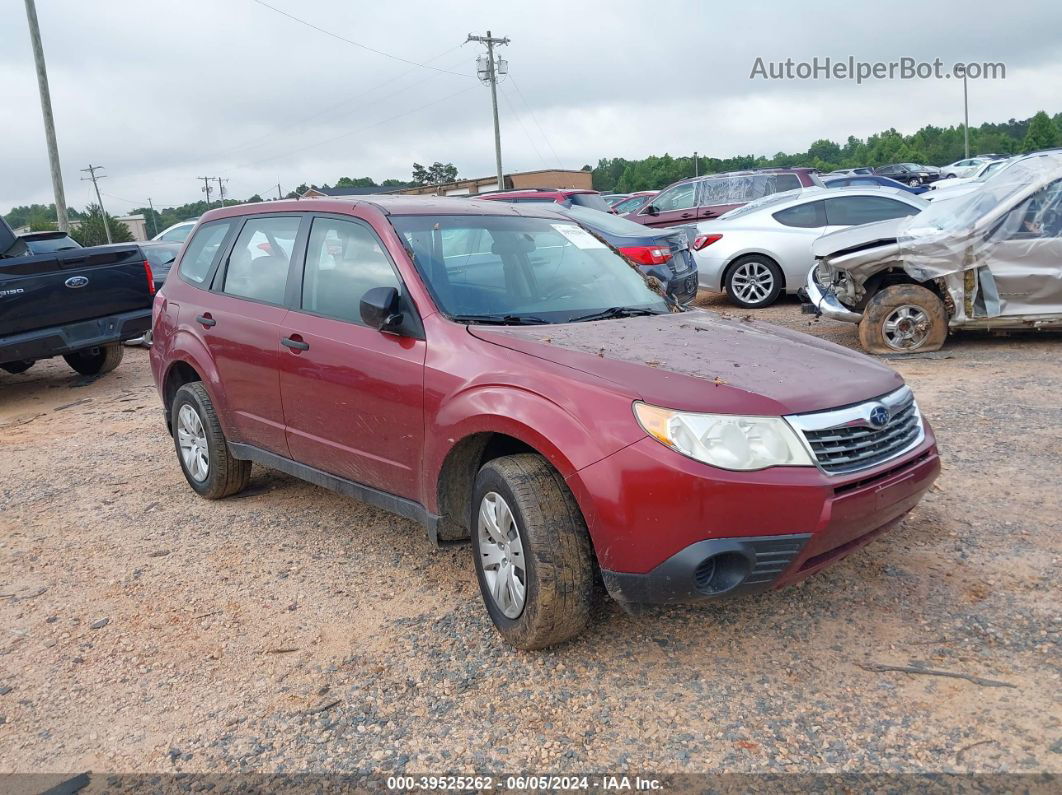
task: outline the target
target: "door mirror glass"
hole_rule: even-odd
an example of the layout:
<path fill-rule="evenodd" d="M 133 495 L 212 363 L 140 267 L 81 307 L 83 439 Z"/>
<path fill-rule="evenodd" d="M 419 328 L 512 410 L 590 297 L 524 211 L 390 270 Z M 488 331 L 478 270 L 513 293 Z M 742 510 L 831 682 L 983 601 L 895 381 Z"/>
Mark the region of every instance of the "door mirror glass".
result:
<path fill-rule="evenodd" d="M 360 316 L 366 326 L 382 331 L 393 331 L 402 323 L 402 315 L 399 310 L 400 302 L 398 291 L 393 287 L 376 287 L 367 291 L 363 296 L 360 303 Z"/>

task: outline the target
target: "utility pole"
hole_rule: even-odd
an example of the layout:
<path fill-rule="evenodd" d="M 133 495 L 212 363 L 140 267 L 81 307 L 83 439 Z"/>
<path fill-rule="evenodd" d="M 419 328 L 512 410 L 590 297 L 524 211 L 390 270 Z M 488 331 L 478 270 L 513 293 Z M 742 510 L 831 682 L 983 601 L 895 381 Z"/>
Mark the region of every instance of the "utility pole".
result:
<path fill-rule="evenodd" d="M 695 173 L 695 177 L 699 176 L 699 169 L 698 154 L 695 150 L 693 154 Z"/>
<path fill-rule="evenodd" d="M 223 182 L 227 182 L 229 179 L 223 179 L 220 177 L 215 177 L 216 183 L 217 181 L 220 200 L 220 206 L 224 207 L 225 196 Z"/>
<path fill-rule="evenodd" d="M 278 200 L 284 199 L 283 198 L 283 197 L 280 183 L 278 182 L 277 187 L 276 185 L 278 196 Z"/>
<path fill-rule="evenodd" d="M 480 36 L 469 34 L 466 42 L 473 41 L 486 44 L 487 48 L 487 56 L 484 63 L 482 57 L 477 62 L 477 74 L 481 82 L 489 83 L 491 93 L 494 127 L 497 179 L 499 191 L 505 189 L 501 155 L 500 130 L 497 100 L 497 89 L 498 75 L 507 73 L 507 62 L 501 59 L 496 59 L 494 53 L 494 47 L 508 44 L 510 40 L 506 37 L 498 38 L 493 37 L 489 29 L 485 36 Z"/>
<path fill-rule="evenodd" d="M 209 208 L 210 203 L 211 199 L 210 199 L 212 191 L 213 190 L 210 184 L 210 180 L 214 178 L 211 177 L 204 176 L 202 177 L 196 177 L 196 179 L 201 179 L 204 183 L 203 191 L 206 195 L 206 202 Z"/>
<path fill-rule="evenodd" d="M 158 235 L 157 223 L 155 219 L 156 214 L 153 207 L 152 200 L 149 196 L 148 198 L 149 208 L 151 211 L 151 218 L 153 231 L 154 235 Z"/>
<path fill-rule="evenodd" d="M 40 100 L 46 138 L 57 218 L 58 231 L 68 231 L 69 223 L 61 172 L 50 97 L 49 85 L 34 0 L 25 0 L 26 11 L 36 69 Z"/>
<path fill-rule="evenodd" d="M 964 68 L 963 73 L 964 114 L 964 158 L 968 159 L 970 157 L 969 146 L 969 131 L 968 108 L 968 96 L 967 75 Z"/>
<path fill-rule="evenodd" d="M 98 179 L 105 178 L 106 175 L 97 176 L 95 172 L 102 169 L 102 166 L 94 166 L 90 164 L 87 169 L 81 169 L 82 172 L 87 172 L 90 176 L 86 178 L 82 178 L 82 181 L 92 181 L 105 228 L 105 232 L 108 244 L 112 243 L 112 237 L 107 216 L 102 200 L 98 186 Z"/>

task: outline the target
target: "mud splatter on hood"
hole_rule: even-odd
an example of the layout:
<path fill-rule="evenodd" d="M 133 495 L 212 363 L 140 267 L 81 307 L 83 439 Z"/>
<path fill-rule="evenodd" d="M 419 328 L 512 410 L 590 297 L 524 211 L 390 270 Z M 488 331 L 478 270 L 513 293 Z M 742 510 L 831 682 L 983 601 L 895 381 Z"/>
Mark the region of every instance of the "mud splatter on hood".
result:
<path fill-rule="evenodd" d="M 571 324 L 517 327 L 469 326 L 469 333 L 482 340 L 600 377 L 628 391 L 632 397 L 676 409 L 772 415 L 813 411 L 855 403 L 889 392 L 904 383 L 897 373 L 870 357 L 801 333 L 757 321 L 719 315 L 702 309 L 682 313 Z"/>

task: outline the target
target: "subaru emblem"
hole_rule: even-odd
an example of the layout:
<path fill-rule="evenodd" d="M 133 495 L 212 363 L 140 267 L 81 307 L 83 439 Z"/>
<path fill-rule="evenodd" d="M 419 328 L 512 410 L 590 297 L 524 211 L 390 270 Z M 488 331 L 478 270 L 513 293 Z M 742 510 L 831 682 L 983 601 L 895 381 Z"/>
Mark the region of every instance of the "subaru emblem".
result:
<path fill-rule="evenodd" d="M 882 429 L 888 425 L 890 418 L 890 412 L 884 405 L 877 405 L 870 411 L 869 418 L 869 424 L 876 429 Z"/>
<path fill-rule="evenodd" d="M 65 281 L 65 285 L 69 288 L 81 288 L 89 284 L 89 280 L 87 277 L 78 275 L 79 276 L 72 276 Z"/>

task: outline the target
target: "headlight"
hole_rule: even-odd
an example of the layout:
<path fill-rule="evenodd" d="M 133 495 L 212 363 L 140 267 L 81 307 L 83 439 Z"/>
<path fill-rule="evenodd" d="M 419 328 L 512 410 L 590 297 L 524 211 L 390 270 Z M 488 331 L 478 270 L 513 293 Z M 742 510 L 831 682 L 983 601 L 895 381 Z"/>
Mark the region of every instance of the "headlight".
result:
<path fill-rule="evenodd" d="M 780 417 L 751 417 L 683 412 L 662 408 L 635 401 L 634 412 L 639 422 L 649 435 L 671 448 L 689 457 L 713 466 L 730 470 L 756 470 L 774 466 L 810 466 L 814 463 L 794 430 Z"/>

